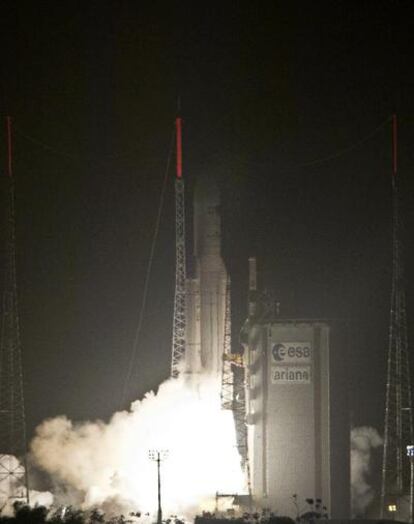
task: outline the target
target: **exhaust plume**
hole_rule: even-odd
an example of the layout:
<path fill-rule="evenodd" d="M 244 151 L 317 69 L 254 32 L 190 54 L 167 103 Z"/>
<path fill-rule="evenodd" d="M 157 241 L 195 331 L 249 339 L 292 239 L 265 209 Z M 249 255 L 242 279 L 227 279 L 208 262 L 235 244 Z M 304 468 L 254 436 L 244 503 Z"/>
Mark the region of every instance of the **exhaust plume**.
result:
<path fill-rule="evenodd" d="M 198 381 L 198 387 L 187 385 L 183 379 L 168 380 L 160 386 L 157 394 L 147 393 L 142 400 L 133 402 L 129 411 L 116 412 L 107 424 L 101 421 L 74 423 L 64 416 L 44 421 L 38 428 L 31 445 L 32 456 L 36 465 L 49 474 L 56 487 L 55 494 L 56 503 L 74 504 L 82 509 L 97 507 L 116 512 L 127 511 L 155 512 L 157 503 L 157 472 L 156 463 L 150 460 L 148 454 L 150 450 L 165 450 L 169 454 L 161 463 L 163 514 L 190 515 L 202 509 L 213 509 L 216 492 L 234 493 L 243 491 L 244 486 L 231 411 L 221 411 L 219 397 L 219 383 L 208 376 Z"/>

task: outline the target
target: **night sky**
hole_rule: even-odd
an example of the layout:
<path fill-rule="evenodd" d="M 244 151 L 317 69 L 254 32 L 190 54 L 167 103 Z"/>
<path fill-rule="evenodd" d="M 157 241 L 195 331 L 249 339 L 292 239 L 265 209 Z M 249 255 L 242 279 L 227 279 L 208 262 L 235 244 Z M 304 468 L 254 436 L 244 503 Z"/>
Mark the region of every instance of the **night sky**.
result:
<path fill-rule="evenodd" d="M 133 1 L 33 2 L 3 0 L 0 6 L 1 72 L 0 115 L 11 114 L 14 122 L 14 165 L 17 211 L 17 264 L 28 434 L 46 417 L 65 414 L 74 419 L 108 418 L 119 406 L 141 305 L 146 270 L 179 94 L 184 122 L 184 165 L 189 219 L 193 186 L 198 176 L 214 175 L 222 193 L 223 253 L 233 281 L 234 343 L 246 310 L 247 256 L 257 255 L 261 284 L 279 297 L 283 316 L 347 319 L 350 325 L 349 386 L 353 423 L 373 425 L 382 432 L 391 268 L 391 113 L 399 114 L 399 174 L 403 200 L 409 332 L 413 344 L 414 286 L 414 192 L 414 120 L 412 23 L 414 10 L 409 1 L 263 2 L 137 2 Z M 171 170 L 155 253 L 147 307 L 128 394 L 130 401 L 156 386 L 169 375 L 174 281 L 174 184 Z M 1 128 L 1 157 L 5 165 L 4 132 Z M 186 231 L 191 242 L 191 223 Z"/>

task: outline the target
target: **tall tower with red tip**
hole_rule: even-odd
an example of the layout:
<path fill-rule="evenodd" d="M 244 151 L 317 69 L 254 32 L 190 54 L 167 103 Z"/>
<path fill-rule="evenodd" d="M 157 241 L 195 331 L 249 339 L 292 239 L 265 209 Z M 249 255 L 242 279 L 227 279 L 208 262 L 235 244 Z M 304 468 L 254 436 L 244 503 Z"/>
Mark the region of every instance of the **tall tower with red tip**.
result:
<path fill-rule="evenodd" d="M 404 283 L 400 206 L 397 171 L 397 118 L 395 113 L 392 118 L 392 191 L 393 213 L 393 251 L 391 301 L 387 366 L 386 398 L 385 413 L 383 453 L 381 499 L 381 518 L 394 517 L 388 513 L 389 508 L 399 511 L 399 504 L 403 496 L 409 494 L 410 478 L 409 462 L 406 456 L 406 446 L 413 443 L 412 403 L 411 399 L 410 370 L 407 335 L 406 301 Z M 397 514 L 396 519 L 403 520 L 401 514 Z"/>
<path fill-rule="evenodd" d="M 0 345 L 0 503 L 2 508 L 11 499 L 22 499 L 29 502 L 26 461 L 26 436 L 20 337 L 16 277 L 15 232 L 15 200 L 14 181 L 12 169 L 12 137 L 11 118 L 7 116 L 6 121 L 7 145 L 7 157 L 6 176 L 7 191 L 5 235 L 6 244 L 5 249 L 4 283 L 3 288 Z"/>
<path fill-rule="evenodd" d="M 182 165 L 182 119 L 178 115 L 175 122 L 176 130 L 176 169 L 175 188 L 176 256 L 175 293 L 174 306 L 173 333 L 171 367 L 171 377 L 176 378 L 179 376 L 180 365 L 185 354 L 186 336 L 186 267 L 185 244 L 185 190 Z"/>

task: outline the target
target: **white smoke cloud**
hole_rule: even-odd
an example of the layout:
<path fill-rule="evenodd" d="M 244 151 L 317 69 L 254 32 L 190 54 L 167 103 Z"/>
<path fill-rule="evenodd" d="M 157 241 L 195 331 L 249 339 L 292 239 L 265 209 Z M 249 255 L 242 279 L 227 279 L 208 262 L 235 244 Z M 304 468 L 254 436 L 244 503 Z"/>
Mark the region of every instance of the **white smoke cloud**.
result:
<path fill-rule="evenodd" d="M 372 451 L 377 448 L 382 444 L 382 439 L 376 429 L 364 426 L 351 429 L 351 506 L 353 516 L 359 516 L 364 514 L 368 506 L 373 499 L 375 494 L 373 487 L 369 483 L 369 479 L 371 463 Z"/>
<path fill-rule="evenodd" d="M 212 509 L 216 492 L 242 492 L 244 488 L 239 456 L 236 447 L 235 431 L 231 412 L 221 410 L 219 399 L 219 384 L 206 376 L 195 388 L 180 380 L 168 380 L 160 386 L 157 395 L 152 392 L 145 395 L 144 400 L 133 402 L 130 411 L 116 412 L 107 424 L 101 421 L 74 423 L 64 416 L 44 421 L 37 429 L 31 447 L 33 459 L 37 466 L 48 473 L 56 485 L 55 499 L 58 504 L 65 500 L 77 501 L 77 506 L 86 509 L 98 506 L 110 511 L 155 511 L 157 503 L 157 474 L 156 463 L 150 460 L 148 454 L 149 450 L 168 450 L 168 457 L 161 463 L 162 481 L 162 494 L 164 514 L 192 514 L 201 508 Z"/>

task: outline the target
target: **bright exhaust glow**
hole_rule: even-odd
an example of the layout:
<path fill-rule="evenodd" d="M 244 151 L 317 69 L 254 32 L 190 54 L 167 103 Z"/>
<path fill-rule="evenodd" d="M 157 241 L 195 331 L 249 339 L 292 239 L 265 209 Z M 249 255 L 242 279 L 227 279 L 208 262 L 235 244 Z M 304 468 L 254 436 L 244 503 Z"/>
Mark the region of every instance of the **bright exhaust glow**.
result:
<path fill-rule="evenodd" d="M 191 515 L 203 509 L 214 509 L 216 492 L 235 493 L 244 492 L 244 484 L 236 442 L 234 425 L 231 411 L 221 411 L 219 399 L 220 384 L 209 377 L 203 377 L 195 387 L 180 379 L 167 381 L 161 385 L 157 394 L 147 393 L 143 400 L 134 402 L 129 411 L 116 413 L 107 425 L 101 421 L 93 422 L 73 423 L 64 416 L 45 421 L 38 427 L 31 447 L 35 463 L 50 475 L 56 486 L 55 501 L 59 503 L 59 493 L 66 493 L 60 502 L 86 508 L 98 506 L 109 512 L 126 511 L 138 511 L 155 513 L 157 508 L 157 469 L 153 461 L 149 460 L 148 451 L 152 449 L 168 450 L 168 457 L 162 463 L 162 502 L 164 515 Z"/>

